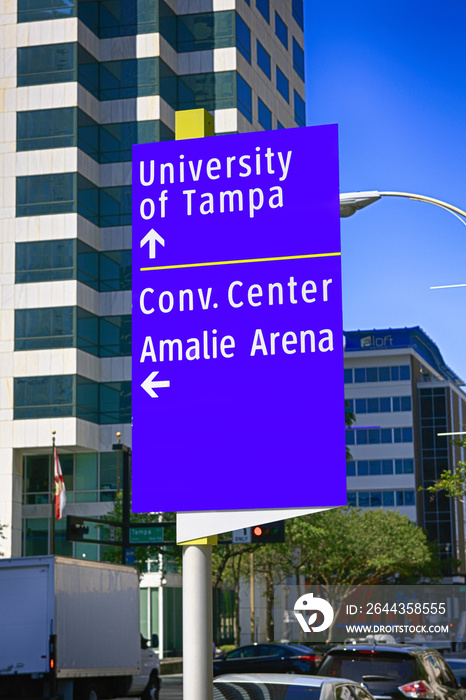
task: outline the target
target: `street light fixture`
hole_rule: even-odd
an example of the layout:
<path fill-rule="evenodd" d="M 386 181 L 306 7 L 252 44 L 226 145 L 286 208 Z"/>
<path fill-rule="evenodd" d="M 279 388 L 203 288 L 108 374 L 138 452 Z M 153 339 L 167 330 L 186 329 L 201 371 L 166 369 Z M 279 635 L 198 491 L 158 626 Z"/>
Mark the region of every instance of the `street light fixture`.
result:
<path fill-rule="evenodd" d="M 430 203 L 445 209 L 454 215 L 466 226 L 466 212 L 448 203 L 427 196 L 410 193 L 388 191 L 384 192 L 374 191 L 364 191 L 362 192 L 340 193 L 340 218 L 346 218 L 353 215 L 359 210 L 380 199 L 384 196 L 392 196 L 408 198 L 413 200 Z M 458 431 L 456 432 L 446 432 L 436 434 L 439 436 L 448 436 L 465 435 L 466 431 Z M 441 287 L 431 287 L 431 289 L 438 288 L 466 286 L 463 284 L 458 285 L 444 285 Z"/>
<path fill-rule="evenodd" d="M 404 197 L 413 200 L 430 203 L 445 209 L 456 216 L 466 225 L 466 221 L 459 217 L 466 219 L 466 212 L 448 203 L 427 196 L 404 192 L 382 191 L 367 191 L 361 192 L 344 193 L 340 194 L 340 217 L 345 218 L 351 216 L 357 211 L 386 196 Z"/>

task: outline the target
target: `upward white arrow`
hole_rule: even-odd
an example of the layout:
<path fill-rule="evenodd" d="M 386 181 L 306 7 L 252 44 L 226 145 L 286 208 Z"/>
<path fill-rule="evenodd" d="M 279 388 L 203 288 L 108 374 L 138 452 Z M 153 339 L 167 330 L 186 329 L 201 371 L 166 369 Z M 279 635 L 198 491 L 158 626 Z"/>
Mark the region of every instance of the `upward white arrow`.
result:
<path fill-rule="evenodd" d="M 170 387 L 170 382 L 166 380 L 159 381 L 155 381 L 155 377 L 158 375 L 159 371 L 154 371 L 145 379 L 141 386 L 152 398 L 158 398 L 158 395 L 155 390 L 157 388 L 166 388 Z"/>
<path fill-rule="evenodd" d="M 160 243 L 160 245 L 165 246 L 165 240 L 152 228 L 140 242 L 141 249 L 145 244 L 149 242 L 149 257 L 152 259 L 156 258 L 156 242 Z"/>

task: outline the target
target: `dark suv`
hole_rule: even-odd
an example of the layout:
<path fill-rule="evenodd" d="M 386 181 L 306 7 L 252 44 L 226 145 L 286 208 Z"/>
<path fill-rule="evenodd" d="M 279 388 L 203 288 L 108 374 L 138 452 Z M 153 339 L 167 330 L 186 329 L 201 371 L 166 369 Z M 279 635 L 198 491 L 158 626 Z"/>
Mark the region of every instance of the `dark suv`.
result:
<path fill-rule="evenodd" d="M 318 676 L 330 676 L 347 678 L 364 684 L 375 698 L 381 700 L 404 700 L 408 698 L 428 700 L 466 700 L 466 694 L 459 686 L 452 672 L 441 655 L 437 650 L 408 645 L 379 645 L 356 644 L 335 647 L 326 654 L 317 672 Z"/>

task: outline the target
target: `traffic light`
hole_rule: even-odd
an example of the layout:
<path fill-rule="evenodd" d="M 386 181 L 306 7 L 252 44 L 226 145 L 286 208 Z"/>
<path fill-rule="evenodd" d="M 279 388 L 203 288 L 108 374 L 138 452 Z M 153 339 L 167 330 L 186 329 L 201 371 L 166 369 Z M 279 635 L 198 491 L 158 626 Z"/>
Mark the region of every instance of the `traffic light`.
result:
<path fill-rule="evenodd" d="M 67 516 L 66 539 L 70 541 L 83 541 L 85 535 L 89 534 L 89 526 L 84 524 L 84 518 L 76 516 Z"/>
<path fill-rule="evenodd" d="M 285 543 L 285 521 L 282 520 L 262 525 L 256 526 L 252 528 L 251 539 L 252 543 Z"/>

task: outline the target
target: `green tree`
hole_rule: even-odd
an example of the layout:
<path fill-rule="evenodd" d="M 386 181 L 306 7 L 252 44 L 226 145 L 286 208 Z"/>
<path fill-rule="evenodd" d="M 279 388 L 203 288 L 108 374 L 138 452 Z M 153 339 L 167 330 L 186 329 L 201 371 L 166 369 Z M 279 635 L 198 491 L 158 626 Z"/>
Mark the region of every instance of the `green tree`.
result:
<path fill-rule="evenodd" d="M 362 512 L 358 509 L 349 507 L 333 509 L 304 517 L 299 529 L 294 530 L 295 542 L 306 551 L 301 563 L 311 584 L 320 584 L 334 607 L 336 619 L 345 599 L 360 585 L 399 583 L 415 583 L 427 577 L 431 580 L 439 576 L 438 561 L 424 531 L 398 512 L 387 510 L 367 510 Z M 331 639 L 332 627 L 327 638 Z"/>
<path fill-rule="evenodd" d="M 463 504 L 466 504 L 466 496 L 465 492 L 466 482 L 466 462 L 459 461 L 455 470 L 444 470 L 441 474 L 439 479 L 432 485 L 425 489 L 434 497 L 437 493 L 444 491 L 446 496 L 457 500 Z M 466 438 L 459 440 L 454 440 L 451 442 L 460 447 L 466 447 Z M 421 486 L 419 490 L 423 490 Z"/>
<path fill-rule="evenodd" d="M 228 544 L 213 546 L 212 553 L 213 587 L 214 589 L 220 588 L 223 583 L 233 586 L 234 592 L 234 644 L 239 647 L 241 634 L 240 621 L 240 610 L 239 601 L 241 580 L 246 580 L 249 574 L 249 555 L 251 551 L 258 547 L 255 545 Z"/>

